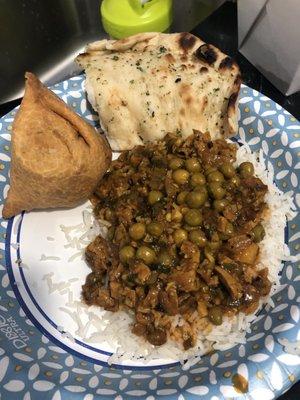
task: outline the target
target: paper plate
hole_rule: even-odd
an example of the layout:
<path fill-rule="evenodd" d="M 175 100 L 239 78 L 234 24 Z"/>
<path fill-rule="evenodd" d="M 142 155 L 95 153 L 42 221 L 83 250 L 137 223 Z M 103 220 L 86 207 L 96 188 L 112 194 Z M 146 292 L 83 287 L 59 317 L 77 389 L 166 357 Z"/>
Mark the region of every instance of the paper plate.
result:
<path fill-rule="evenodd" d="M 300 263 L 286 263 L 280 279 L 281 285 L 280 291 L 273 296 L 274 308 L 265 307 L 252 325 L 245 344 L 238 345 L 225 352 L 218 351 L 204 357 L 186 369 L 175 359 L 154 360 L 144 365 L 141 361 L 121 362 L 108 366 L 107 361 L 110 355 L 110 349 L 108 345 L 89 343 L 82 339 L 85 323 L 77 333 L 72 321 L 76 316 L 76 310 L 67 311 L 65 305 L 70 295 L 80 300 L 80 288 L 89 270 L 82 258 L 79 250 L 66 245 L 65 236 L 60 226 L 78 225 L 82 222 L 81 213 L 86 204 L 70 210 L 59 210 L 25 213 L 7 221 L 1 220 L 0 317 L 0 392 L 3 399 L 60 399 L 81 398 L 88 400 L 95 398 L 129 399 L 138 397 L 149 399 L 191 399 L 200 397 L 212 400 L 244 397 L 252 400 L 273 399 L 289 388 L 300 376 L 300 357 L 283 348 L 280 339 L 287 339 L 292 344 L 300 340 L 299 322 L 300 314 Z M 300 124 L 290 114 L 277 104 L 253 89 L 242 86 L 239 105 L 239 137 L 247 141 L 253 151 L 263 148 L 268 170 L 274 172 L 275 182 L 283 192 L 293 192 L 297 211 L 300 207 L 299 181 L 300 177 Z M 98 121 L 87 103 L 83 87 L 85 77 L 77 76 L 54 86 L 53 90 L 78 113 L 97 127 Z M 16 111 L 14 110 L 0 120 L 0 175 L 1 209 L 9 187 L 10 145 L 12 124 Z M 294 220 L 288 222 L 286 241 L 293 255 L 298 255 L 300 247 L 300 217 L 298 213 Z M 248 381 L 249 389 L 246 394 L 237 392 L 233 386 L 232 378 L 237 372 Z"/>

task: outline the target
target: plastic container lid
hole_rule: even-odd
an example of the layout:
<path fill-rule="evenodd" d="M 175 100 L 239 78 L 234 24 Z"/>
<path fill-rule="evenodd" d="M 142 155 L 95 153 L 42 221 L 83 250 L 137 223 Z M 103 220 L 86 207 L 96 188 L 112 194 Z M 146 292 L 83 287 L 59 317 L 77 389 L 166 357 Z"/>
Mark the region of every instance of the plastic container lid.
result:
<path fill-rule="evenodd" d="M 151 0 L 146 2 L 139 0 L 103 0 L 101 6 L 102 23 L 105 30 L 111 37 L 118 39 L 142 32 L 162 32 L 167 30 L 170 26 L 172 22 L 172 0 Z"/>

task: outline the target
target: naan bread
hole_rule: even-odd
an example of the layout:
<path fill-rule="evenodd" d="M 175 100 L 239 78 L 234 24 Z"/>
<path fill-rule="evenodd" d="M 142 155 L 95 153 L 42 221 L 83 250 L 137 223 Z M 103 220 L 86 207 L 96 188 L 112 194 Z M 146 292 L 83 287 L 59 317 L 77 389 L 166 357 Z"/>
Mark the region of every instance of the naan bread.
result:
<path fill-rule="evenodd" d="M 4 206 L 2 214 L 4 218 L 9 218 L 25 210 L 75 206 L 90 196 L 106 171 L 111 161 L 111 151 L 107 143 L 96 130 L 83 120 L 52 92 L 45 87 L 32 73 L 26 73 L 26 79 L 25 94 L 13 124 L 12 143 L 12 156 L 10 178 L 10 187 Z"/>
<path fill-rule="evenodd" d="M 194 35 L 187 33 L 166 34 L 154 33 L 144 33 L 120 40 L 104 40 L 88 45 L 85 53 L 79 55 L 76 60 L 86 73 L 86 88 L 90 102 L 99 114 L 101 126 L 106 133 L 113 150 L 125 150 L 144 143 L 159 140 L 168 132 L 176 132 L 184 137 L 191 135 L 194 129 L 210 132 L 212 138 L 233 136 L 237 130 L 237 100 L 241 81 L 239 69 L 236 63 L 214 46 L 205 43 Z"/>

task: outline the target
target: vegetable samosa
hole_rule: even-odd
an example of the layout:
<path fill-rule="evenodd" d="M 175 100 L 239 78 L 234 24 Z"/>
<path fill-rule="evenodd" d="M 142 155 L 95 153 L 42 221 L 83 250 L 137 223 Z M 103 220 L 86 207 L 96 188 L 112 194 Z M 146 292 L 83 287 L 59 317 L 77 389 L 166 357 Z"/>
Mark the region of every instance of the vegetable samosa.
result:
<path fill-rule="evenodd" d="M 80 117 L 52 92 L 48 89 L 31 73 L 26 73 L 25 94 L 13 124 L 12 145 L 12 156 L 10 178 L 10 188 L 3 209 L 3 217 L 9 218 L 25 210 L 65 207 L 73 207 L 90 196 L 111 163 L 111 150 L 105 139 L 91 126 Z"/>

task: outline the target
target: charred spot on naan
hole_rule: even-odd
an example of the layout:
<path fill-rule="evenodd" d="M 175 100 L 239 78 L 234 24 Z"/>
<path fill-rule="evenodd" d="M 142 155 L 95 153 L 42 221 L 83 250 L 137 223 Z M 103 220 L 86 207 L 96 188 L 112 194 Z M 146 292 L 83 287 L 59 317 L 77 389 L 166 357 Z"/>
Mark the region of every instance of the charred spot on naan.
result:
<path fill-rule="evenodd" d="M 188 61 L 188 58 L 186 54 L 182 54 L 180 57 L 180 59 L 183 63 Z"/>
<path fill-rule="evenodd" d="M 238 69 L 238 66 L 234 59 L 228 56 L 227 56 L 220 62 L 219 69 L 220 70 L 224 70 L 229 69 L 230 71 L 233 67 L 237 67 Z"/>
<path fill-rule="evenodd" d="M 207 73 L 208 72 L 208 68 L 206 67 L 201 67 L 199 71 L 201 73 Z"/>
<path fill-rule="evenodd" d="M 235 116 L 236 116 L 236 111 L 238 104 L 238 100 L 239 92 L 242 80 L 240 74 L 238 74 L 234 82 L 233 91 L 230 96 L 228 100 L 227 112 L 228 118 L 228 123 L 231 130 L 233 131 L 237 129 L 237 124 Z"/>
<path fill-rule="evenodd" d="M 214 64 L 217 59 L 217 54 L 214 47 L 212 45 L 206 44 L 202 44 L 195 52 L 195 57 L 203 62 L 204 62 L 210 65 Z"/>
<path fill-rule="evenodd" d="M 187 32 L 184 32 L 180 34 L 178 44 L 179 42 L 179 47 L 185 51 L 187 51 L 191 49 L 195 45 L 197 38 L 193 35 Z"/>
<path fill-rule="evenodd" d="M 238 92 L 235 92 L 234 94 L 233 92 L 229 98 L 228 103 L 228 109 L 233 108 L 234 108 L 238 97 Z"/>
<path fill-rule="evenodd" d="M 80 53 L 78 57 L 81 59 L 88 58 L 90 58 L 91 54 L 88 52 L 83 52 L 85 53 Z"/>

